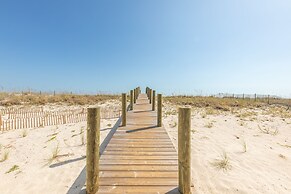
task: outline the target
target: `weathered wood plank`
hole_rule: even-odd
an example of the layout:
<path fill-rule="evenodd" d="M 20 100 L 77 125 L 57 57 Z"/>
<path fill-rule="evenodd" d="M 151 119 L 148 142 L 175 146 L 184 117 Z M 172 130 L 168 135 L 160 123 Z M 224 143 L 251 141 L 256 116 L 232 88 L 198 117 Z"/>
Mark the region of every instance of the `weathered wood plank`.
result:
<path fill-rule="evenodd" d="M 130 151 L 107 151 L 105 150 L 103 154 L 106 155 L 116 155 L 133 156 L 139 157 L 142 156 L 175 156 L 177 155 L 176 152 L 150 152 L 134 151 L 136 152 Z"/>
<path fill-rule="evenodd" d="M 113 164 L 111 165 L 118 164 L 145 164 L 150 165 L 148 164 L 153 165 L 176 165 L 178 164 L 178 160 L 126 160 L 128 159 L 124 160 L 116 160 L 118 159 L 112 160 L 102 160 L 101 158 L 100 163 L 101 164 Z"/>
<path fill-rule="evenodd" d="M 146 151 L 151 152 L 176 152 L 176 150 L 172 147 L 150 147 L 148 148 L 144 147 L 146 148 L 138 147 L 113 147 L 111 146 L 106 148 L 107 151 L 128 151 L 133 152 L 137 151 L 148 152 Z"/>
<path fill-rule="evenodd" d="M 157 177 L 164 178 L 162 177 L 169 178 L 167 177 L 173 178 L 177 178 L 177 172 L 175 171 L 100 171 L 99 176 L 102 177 L 111 177 L 128 178 L 135 178 L 135 177 L 139 178 L 144 177 L 142 178 Z"/>
<path fill-rule="evenodd" d="M 138 157 L 134 156 L 130 155 L 132 156 L 116 155 L 103 155 L 102 154 L 101 159 L 105 160 L 106 159 L 121 159 L 134 160 L 132 159 L 139 160 L 169 160 L 176 159 L 177 161 L 178 157 L 179 156 L 159 156 L 161 155 L 155 156 L 146 156 Z"/>
<path fill-rule="evenodd" d="M 163 127 L 156 127 L 157 123 L 157 113 L 152 111 L 152 107 L 148 102 L 145 94 L 140 94 L 132 111 L 128 112 L 127 117 L 127 126 L 119 127 L 101 156 L 99 169 L 100 185 L 98 193 L 170 193 L 178 193 L 177 189 L 178 185 L 178 159 L 177 152 L 168 134 Z"/>
<path fill-rule="evenodd" d="M 134 186 L 136 187 L 128 186 L 117 186 L 119 187 L 113 186 L 101 186 L 98 193 L 120 193 L 129 193 L 134 194 L 132 193 L 140 194 L 138 193 L 155 194 L 159 194 L 163 193 L 172 194 L 179 194 L 178 190 L 177 190 L 176 186 Z"/>
<path fill-rule="evenodd" d="M 176 186 L 177 184 L 177 178 L 167 177 L 169 178 L 164 177 L 162 178 L 158 177 L 140 178 L 128 178 L 110 177 L 102 177 L 102 179 L 100 179 L 100 185 L 103 186 L 108 186 L 112 185 L 117 186 L 121 185 L 124 186 L 134 186 L 138 185 L 151 186 L 155 185 L 162 186 Z"/>
<path fill-rule="evenodd" d="M 127 165 L 123 164 L 119 165 L 107 165 L 101 164 L 100 166 L 100 170 L 103 171 L 139 171 L 172 171 L 176 172 L 178 170 L 178 166 L 170 165 L 132 165 L 134 164 Z"/>

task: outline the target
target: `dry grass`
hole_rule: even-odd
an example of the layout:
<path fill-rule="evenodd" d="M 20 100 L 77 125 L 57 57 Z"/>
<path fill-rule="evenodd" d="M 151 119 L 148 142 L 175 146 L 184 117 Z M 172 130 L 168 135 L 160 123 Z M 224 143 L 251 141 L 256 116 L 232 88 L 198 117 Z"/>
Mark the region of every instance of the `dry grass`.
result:
<path fill-rule="evenodd" d="M 22 129 L 21 137 L 26 137 L 27 135 L 27 130 L 25 128 L 23 131 Z"/>
<path fill-rule="evenodd" d="M 84 133 L 82 133 L 81 138 L 81 145 L 85 145 L 85 140 Z"/>
<path fill-rule="evenodd" d="M 53 135 L 50 139 L 45 142 L 46 143 L 52 141 L 56 139 L 57 135 Z"/>
<path fill-rule="evenodd" d="M 3 162 L 7 160 L 9 156 L 9 151 L 5 150 L 5 151 L 1 159 L 0 158 L 0 162 Z"/>
<path fill-rule="evenodd" d="M 0 93 L 0 105 L 4 106 L 19 105 L 43 105 L 53 103 L 63 104 L 70 105 L 92 105 L 102 101 L 104 101 L 112 99 L 118 99 L 121 97 L 118 95 L 87 95 L 65 94 L 59 94 L 53 95 L 43 94 L 41 95 L 37 93 Z"/>
<path fill-rule="evenodd" d="M 247 151 L 247 145 L 245 141 L 243 140 L 242 144 L 243 148 L 243 152 L 246 153 Z"/>
<path fill-rule="evenodd" d="M 246 112 L 241 112 L 236 115 L 236 117 L 238 117 L 242 119 L 245 118 L 249 118 L 250 117 L 254 118 L 259 114 L 257 113 L 252 111 L 248 111 Z"/>
<path fill-rule="evenodd" d="M 193 107 L 197 107 L 202 108 L 207 107 L 208 109 L 208 114 L 216 114 L 217 109 L 218 110 L 225 111 L 231 111 L 233 107 L 234 108 L 237 107 L 241 108 L 246 107 L 261 107 L 265 105 L 266 105 L 266 103 L 240 99 L 223 98 L 211 97 L 206 97 L 186 96 L 167 96 L 169 97 L 164 97 L 165 101 L 175 104 L 180 105 L 189 105 Z"/>
<path fill-rule="evenodd" d="M 274 136 L 278 134 L 279 133 L 278 129 L 277 129 L 273 131 L 268 128 L 263 128 L 259 126 L 261 125 L 258 125 L 258 127 L 261 132 L 265 134 L 269 134 Z"/>
<path fill-rule="evenodd" d="M 285 158 L 287 157 L 281 154 L 279 154 L 279 157 L 283 159 L 287 159 Z"/>
<path fill-rule="evenodd" d="M 231 167 L 228 156 L 227 156 L 226 152 L 222 152 L 224 153 L 222 154 L 220 159 L 216 159 L 215 162 L 212 163 L 213 166 L 219 169 L 222 169 L 224 171 L 230 170 L 231 168 Z"/>
<path fill-rule="evenodd" d="M 291 145 L 284 144 L 276 143 L 279 145 L 283 147 L 290 148 L 291 148 Z"/>
<path fill-rule="evenodd" d="M 81 140 L 81 145 L 85 145 L 85 140 L 84 127 L 82 126 L 80 130 Z"/>
<path fill-rule="evenodd" d="M 207 128 L 212 128 L 214 124 L 211 122 L 208 123 L 204 126 Z"/>
<path fill-rule="evenodd" d="M 55 160 L 58 158 L 60 151 L 59 144 L 57 144 L 57 145 L 52 151 L 52 155 L 51 156 L 48 160 L 48 164 L 50 164 Z"/>
<path fill-rule="evenodd" d="M 170 123 L 170 127 L 172 128 L 175 128 L 177 126 L 177 122 L 174 121 L 171 125 Z"/>
<path fill-rule="evenodd" d="M 4 174 L 6 174 L 10 173 L 19 169 L 19 166 L 18 165 L 14 165 Z"/>

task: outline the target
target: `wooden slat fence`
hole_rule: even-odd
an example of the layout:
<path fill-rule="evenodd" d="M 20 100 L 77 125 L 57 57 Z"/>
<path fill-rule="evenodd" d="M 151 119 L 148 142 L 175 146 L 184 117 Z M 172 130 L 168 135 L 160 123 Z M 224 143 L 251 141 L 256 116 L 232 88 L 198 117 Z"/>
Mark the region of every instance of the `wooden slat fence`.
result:
<path fill-rule="evenodd" d="M 0 109 L 1 114 L 0 128 L 1 131 L 6 131 L 16 129 L 33 128 L 37 128 L 47 126 L 67 124 L 72 123 L 76 123 L 86 121 L 87 117 L 87 112 L 85 108 L 74 109 L 70 110 L 46 111 L 41 108 L 28 110 L 26 109 L 9 108 L 5 109 Z M 120 107 L 105 107 L 107 108 L 102 108 L 101 113 L 101 118 L 106 119 L 119 118 L 121 113 Z"/>

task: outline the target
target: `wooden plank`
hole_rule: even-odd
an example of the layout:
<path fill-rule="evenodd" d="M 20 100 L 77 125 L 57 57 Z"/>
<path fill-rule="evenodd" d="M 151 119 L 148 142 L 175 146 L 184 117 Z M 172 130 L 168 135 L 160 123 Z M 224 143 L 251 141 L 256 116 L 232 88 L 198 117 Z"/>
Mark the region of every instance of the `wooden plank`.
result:
<path fill-rule="evenodd" d="M 130 143 L 129 145 L 129 143 L 125 144 L 119 143 L 112 143 L 108 145 L 107 148 L 117 147 L 128 148 L 167 148 L 171 147 L 174 148 L 174 146 L 172 144 L 166 143 L 158 145 L 156 143 L 155 145 L 151 144 L 134 144 Z"/>
<path fill-rule="evenodd" d="M 108 165 L 102 164 L 99 166 L 101 171 L 172 171 L 176 172 L 178 170 L 178 166 L 176 165 L 135 165 L 131 164 L 127 165 L 123 164 L 119 165 L 115 164 L 116 165 Z"/>
<path fill-rule="evenodd" d="M 143 156 L 175 156 L 178 154 L 175 152 L 151 152 L 135 151 L 136 152 L 130 151 L 107 151 L 105 150 L 103 154 L 104 155 L 116 155 L 133 156 L 138 156 L 136 157 Z"/>
<path fill-rule="evenodd" d="M 98 193 L 170 193 L 177 193 L 178 179 L 178 159 L 177 152 L 168 134 L 163 127 L 155 127 L 157 121 L 156 112 L 151 111 L 152 107 L 148 102 L 144 94 L 140 94 L 132 111 L 128 112 L 127 117 L 127 126 L 119 127 L 101 156 L 99 169 L 100 185 Z"/>
<path fill-rule="evenodd" d="M 131 194 L 135 193 L 137 194 L 141 193 L 152 194 L 159 194 L 163 193 L 172 194 L 180 194 L 178 191 L 176 186 L 134 186 L 136 187 L 128 186 L 100 186 L 99 191 L 98 193 L 102 194 L 103 193 L 131 193 Z"/>
<path fill-rule="evenodd" d="M 173 178 L 177 178 L 177 172 L 175 171 L 100 171 L 99 176 L 102 177 L 111 177 L 128 178 L 139 178 L 158 177 L 163 178 L 163 177 L 167 178 L 168 177 Z"/>
<path fill-rule="evenodd" d="M 106 148 L 106 151 L 126 151 L 133 152 L 137 151 L 146 152 L 146 151 L 151 152 L 176 152 L 176 150 L 172 147 L 152 147 L 148 148 L 144 147 L 146 148 L 140 147 L 113 147 L 111 146 Z"/>
<path fill-rule="evenodd" d="M 166 143 L 172 145 L 173 145 L 170 139 L 157 139 L 159 138 L 153 139 L 136 139 L 130 138 L 132 139 L 124 138 L 114 138 L 110 143 L 118 142 L 123 143 L 127 142 L 134 143 L 146 143 L 144 144 L 148 143 L 153 144 L 153 143 L 155 144 Z"/>
<path fill-rule="evenodd" d="M 120 164 L 145 164 L 149 165 L 147 164 L 158 165 L 176 165 L 178 164 L 178 160 L 116 160 L 118 159 L 112 160 L 102 160 L 101 158 L 100 163 L 101 164 L 113 164 L 111 165 Z"/>
<path fill-rule="evenodd" d="M 139 178 L 128 178 L 110 177 L 102 177 L 102 179 L 100 179 L 100 186 L 108 186 L 112 185 L 117 186 L 121 185 L 124 186 L 134 186 L 138 185 L 151 186 L 155 185 L 162 186 L 176 186 L 177 184 L 177 178 L 167 177 L 159 178 L 161 177 Z"/>
<path fill-rule="evenodd" d="M 101 159 L 105 160 L 110 159 L 110 160 L 115 159 L 121 159 L 134 160 L 132 159 L 139 160 L 167 160 L 178 159 L 178 157 L 176 156 L 144 156 L 140 157 L 132 156 L 116 155 L 103 155 L 102 154 Z"/>

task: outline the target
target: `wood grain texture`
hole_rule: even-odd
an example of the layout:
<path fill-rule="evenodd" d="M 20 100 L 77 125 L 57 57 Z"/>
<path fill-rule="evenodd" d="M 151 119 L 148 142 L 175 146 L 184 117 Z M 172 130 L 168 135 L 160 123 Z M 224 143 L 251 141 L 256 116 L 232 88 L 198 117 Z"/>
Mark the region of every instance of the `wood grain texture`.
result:
<path fill-rule="evenodd" d="M 100 175 L 99 189 L 98 193 L 178 193 L 178 154 L 169 137 L 166 131 L 163 127 L 157 127 L 157 112 L 151 110 L 153 109 L 146 94 L 140 94 L 133 107 L 133 111 L 127 112 L 127 125 L 125 126 L 119 127 L 106 148 L 100 159 Z M 147 89 L 148 95 L 150 90 L 151 89 Z"/>

